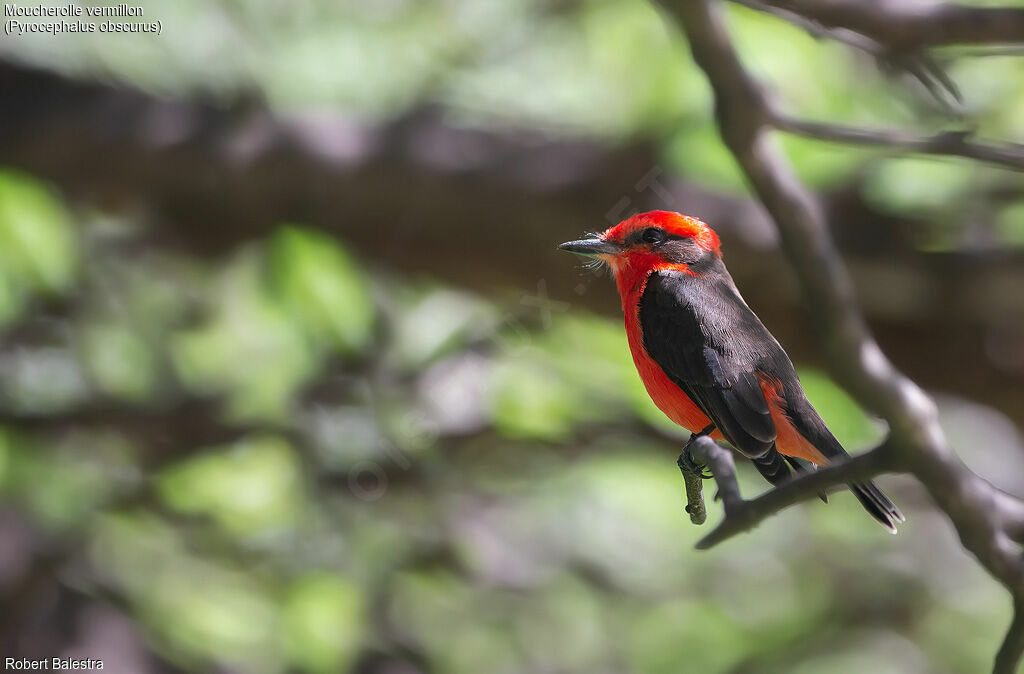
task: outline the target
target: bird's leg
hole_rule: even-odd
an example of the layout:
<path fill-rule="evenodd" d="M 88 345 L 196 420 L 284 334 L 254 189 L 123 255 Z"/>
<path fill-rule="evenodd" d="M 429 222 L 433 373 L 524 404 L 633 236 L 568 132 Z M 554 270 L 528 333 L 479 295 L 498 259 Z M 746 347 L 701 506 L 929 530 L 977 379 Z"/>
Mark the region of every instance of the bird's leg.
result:
<path fill-rule="evenodd" d="M 678 466 L 685 477 L 687 473 L 698 476 L 704 479 L 708 479 L 714 477 L 707 469 L 706 465 L 695 460 L 691 451 L 694 444 L 698 438 L 710 434 L 715 428 L 714 424 L 710 424 L 698 433 L 693 433 L 684 445 L 677 461 Z"/>

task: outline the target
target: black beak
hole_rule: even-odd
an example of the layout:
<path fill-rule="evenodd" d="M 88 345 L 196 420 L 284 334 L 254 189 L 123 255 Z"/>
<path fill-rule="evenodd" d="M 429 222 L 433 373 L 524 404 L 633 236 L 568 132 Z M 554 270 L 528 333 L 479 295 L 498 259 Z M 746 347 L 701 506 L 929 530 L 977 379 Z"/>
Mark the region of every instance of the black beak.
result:
<path fill-rule="evenodd" d="M 559 249 L 585 256 L 610 255 L 618 255 L 622 250 L 622 246 L 613 242 L 609 242 L 596 238 L 586 239 L 566 242 L 559 245 Z"/>

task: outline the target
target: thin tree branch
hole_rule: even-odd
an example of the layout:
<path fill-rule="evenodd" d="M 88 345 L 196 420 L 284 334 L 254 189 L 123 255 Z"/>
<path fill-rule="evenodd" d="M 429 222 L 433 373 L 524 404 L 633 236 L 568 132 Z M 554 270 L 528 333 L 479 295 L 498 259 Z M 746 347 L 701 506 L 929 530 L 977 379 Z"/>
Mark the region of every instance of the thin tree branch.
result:
<path fill-rule="evenodd" d="M 868 37 L 898 52 L 940 45 L 961 44 L 998 44 L 1024 41 L 1024 9 L 1010 8 L 977 7 L 940 2 L 928 4 L 891 0 L 763 0 L 763 3 L 814 22 L 830 29 L 846 29 Z"/>
<path fill-rule="evenodd" d="M 783 113 L 773 112 L 771 118 L 773 125 L 780 130 L 816 139 L 839 143 L 884 147 L 920 154 L 956 156 L 973 159 L 1018 171 L 1024 171 L 1024 143 L 990 143 L 969 140 L 970 133 L 962 131 L 947 131 L 932 135 L 920 135 L 909 131 L 885 129 L 869 129 L 797 119 Z"/>
<path fill-rule="evenodd" d="M 884 47 L 874 40 L 859 33 L 840 27 L 828 28 L 815 21 L 784 7 L 774 5 L 769 0 L 733 0 L 734 3 L 774 16 L 804 30 L 814 38 L 829 38 L 848 46 L 877 56 L 884 51 Z"/>

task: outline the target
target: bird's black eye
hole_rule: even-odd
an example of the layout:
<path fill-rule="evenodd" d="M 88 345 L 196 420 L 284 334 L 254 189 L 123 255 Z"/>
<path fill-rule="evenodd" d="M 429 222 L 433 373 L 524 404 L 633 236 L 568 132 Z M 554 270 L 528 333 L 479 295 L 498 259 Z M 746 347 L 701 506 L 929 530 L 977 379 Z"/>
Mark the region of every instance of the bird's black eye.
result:
<path fill-rule="evenodd" d="M 644 243 L 651 244 L 657 244 L 663 242 L 666 237 L 665 232 L 661 229 L 657 227 L 650 227 L 641 232 L 641 239 Z"/>

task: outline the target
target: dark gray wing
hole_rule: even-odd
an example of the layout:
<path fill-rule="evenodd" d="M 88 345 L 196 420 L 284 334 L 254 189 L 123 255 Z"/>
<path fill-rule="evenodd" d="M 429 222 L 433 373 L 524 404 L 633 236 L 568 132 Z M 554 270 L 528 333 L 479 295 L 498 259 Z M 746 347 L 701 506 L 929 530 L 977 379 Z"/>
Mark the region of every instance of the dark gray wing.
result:
<path fill-rule="evenodd" d="M 646 351 L 671 380 L 679 386 L 712 421 L 730 443 L 748 457 L 760 456 L 773 447 L 777 432 L 758 375 L 754 352 L 743 347 L 744 329 L 764 328 L 740 298 L 713 286 L 714 281 L 696 279 L 682 272 L 653 272 L 649 278 L 640 301 L 639 314 Z M 739 343 L 731 346 L 725 342 L 737 338 Z"/>

